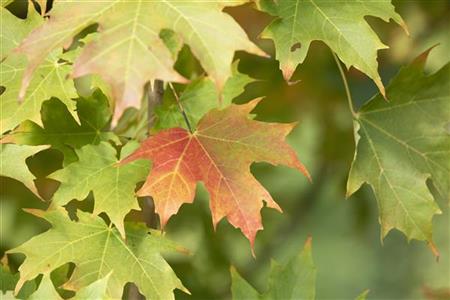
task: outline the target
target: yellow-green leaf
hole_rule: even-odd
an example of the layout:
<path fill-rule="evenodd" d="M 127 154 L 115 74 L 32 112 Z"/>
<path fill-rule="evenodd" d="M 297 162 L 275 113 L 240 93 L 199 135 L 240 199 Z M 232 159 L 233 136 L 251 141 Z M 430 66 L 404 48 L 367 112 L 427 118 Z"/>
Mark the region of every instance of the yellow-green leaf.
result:
<path fill-rule="evenodd" d="M 92 2 L 68 1 L 56 1 L 49 15 L 48 21 L 29 35 L 19 47 L 19 51 L 26 54 L 29 61 L 22 88 L 22 94 L 27 89 L 28 83 L 34 71 L 51 52 L 67 44 L 75 35 L 88 26 L 98 22 L 100 30 L 92 42 L 88 43 L 74 64 L 73 76 L 77 77 L 94 73 L 100 74 L 112 87 L 113 94 L 117 101 L 114 120 L 118 118 L 127 106 L 139 106 L 145 83 L 157 78 L 166 81 L 185 82 L 186 80 L 173 69 L 174 57 L 160 37 L 160 32 L 164 29 L 172 30 L 189 46 L 206 71 L 214 80 L 220 91 L 231 73 L 231 64 L 235 51 L 242 50 L 252 53 L 265 54 L 249 40 L 246 34 L 230 16 L 222 12 L 223 7 L 237 5 L 248 2 L 244 0 L 196 1 L 162 0 L 158 1 L 145 1 L 109 0 Z"/>
<path fill-rule="evenodd" d="M 110 144 L 106 142 L 102 142 L 97 145 L 88 145 L 75 151 L 79 160 L 52 174 L 49 177 L 61 182 L 60 186 L 53 196 L 53 201 L 59 205 L 63 205 L 74 199 L 82 200 L 86 198 L 91 190 L 93 192 L 95 201 L 94 208 L 94 214 L 105 212 L 116 226 L 125 239 L 124 217 L 132 209 L 139 210 L 139 208 L 135 194 L 136 183 L 144 181 L 149 169 L 149 165 L 148 161 L 138 161 L 128 165 L 120 166 L 116 165 L 120 159 L 129 155 L 138 147 L 138 143 L 134 142 L 127 143 L 120 151 L 120 157 L 118 157 L 116 149 Z"/>
<path fill-rule="evenodd" d="M 259 5 L 262 10 L 277 17 L 263 32 L 262 37 L 272 39 L 275 45 L 277 58 L 280 62 L 280 67 L 285 78 L 289 80 L 299 64 L 305 60 L 311 41 L 321 40 L 331 48 L 348 67 L 353 66 L 373 79 L 382 94 L 384 94 L 384 86 L 378 73 L 377 50 L 387 48 L 379 39 L 365 19 L 366 16 L 373 16 L 388 21 L 392 19 L 406 29 L 405 25 L 401 17 L 396 13 L 390 0 L 365 1 L 349 0 L 332 1 L 328 0 L 259 0 Z"/>
<path fill-rule="evenodd" d="M 0 144 L 0 176 L 3 176 L 15 179 L 21 182 L 34 193 L 39 197 L 37 190 L 34 184 L 34 176 L 29 170 L 26 164 L 26 159 L 31 156 L 49 147 L 47 146 L 31 146 L 8 144 Z"/>
<path fill-rule="evenodd" d="M 7 252 L 12 253 L 22 253 L 27 257 L 19 269 L 20 273 L 20 279 L 16 287 L 16 291 L 20 289 L 24 282 L 34 278 L 40 274 L 47 275 L 60 266 L 70 262 L 75 263 L 75 269 L 69 281 L 64 285 L 64 289 L 78 290 L 106 276 L 112 272 L 108 285 L 108 291 L 112 297 L 118 299 L 122 297 L 124 285 L 129 282 L 135 283 L 141 293 L 149 299 L 174 299 L 173 290 L 177 288 L 186 291 L 182 284 L 168 264 L 161 255 L 161 251 L 175 250 L 174 246 L 162 236 L 148 234 L 148 230 L 143 226 L 130 224 L 126 229 L 127 237 L 126 242 L 122 239 L 117 229 L 107 225 L 100 217 L 79 211 L 77 215 L 77 221 L 72 221 L 62 208 L 58 208 L 47 212 L 36 210 L 30 210 L 33 214 L 42 217 L 51 223 L 52 228 L 46 232 L 34 237 L 22 245 Z"/>

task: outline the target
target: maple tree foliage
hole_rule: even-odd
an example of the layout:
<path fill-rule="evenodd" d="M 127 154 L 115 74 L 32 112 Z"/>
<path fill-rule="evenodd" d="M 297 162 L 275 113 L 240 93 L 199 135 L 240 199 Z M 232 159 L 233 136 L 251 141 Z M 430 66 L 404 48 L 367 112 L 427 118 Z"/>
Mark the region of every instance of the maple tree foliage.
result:
<path fill-rule="evenodd" d="M 53 196 L 53 202 L 59 205 L 63 205 L 73 199 L 84 200 L 92 189 L 95 199 L 94 213 L 106 212 L 121 234 L 125 239 L 124 216 L 132 209 L 139 209 L 134 193 L 135 187 L 137 183 L 143 180 L 148 172 L 148 163 L 142 161 L 124 166 L 116 167 L 118 160 L 116 156 L 117 153 L 113 146 L 104 142 L 96 146 L 89 145 L 77 151 L 78 161 L 50 175 L 48 177 L 61 182 L 61 186 Z M 121 150 L 121 157 L 125 157 L 137 147 L 137 143 L 129 142 Z"/>
<path fill-rule="evenodd" d="M 62 59 L 62 49 L 56 49 L 50 52 L 43 60 L 39 66 L 35 68 L 33 76 L 28 77 L 27 91 L 19 97 L 22 83 L 21 82 L 26 70 L 27 60 L 24 56 L 15 52 L 16 48 L 23 38 L 35 27 L 41 25 L 44 21 L 42 17 L 30 6 L 27 19 L 22 20 L 14 16 L 6 9 L 0 8 L 2 23 L 2 34 L 0 35 L 1 53 L 2 62 L 0 72 L 1 85 L 7 90 L 1 94 L 0 113 L 1 117 L 0 124 L 0 131 L 3 133 L 14 128 L 22 122 L 28 120 L 40 123 L 39 113 L 42 103 L 52 97 L 58 97 L 68 108 L 70 113 L 76 118 L 75 108 L 76 104 L 72 99 L 77 97 L 77 95 L 73 81 L 66 79 L 71 70 L 70 63 L 67 59 Z"/>
<path fill-rule="evenodd" d="M 59 100 L 55 98 L 50 99 L 42 103 L 41 110 L 41 122 L 43 127 L 30 120 L 27 120 L 23 122 L 0 141 L 4 143 L 12 143 L 20 145 L 50 145 L 54 148 L 62 152 L 64 156 L 64 165 L 79 160 L 73 150 L 89 144 L 97 144 L 101 141 L 118 140 L 114 134 L 105 130 L 109 124 L 111 114 L 107 99 L 98 89 L 90 97 L 82 98 L 78 98 L 76 104 L 76 112 L 79 122 L 79 124 L 65 105 Z"/>
<path fill-rule="evenodd" d="M 212 110 L 200 120 L 196 132 L 190 133 L 184 129 L 175 128 L 164 131 L 145 140 L 139 149 L 121 162 L 126 163 L 143 158 L 151 159 L 153 163 L 152 169 L 144 185 L 137 193 L 141 196 L 149 195 L 154 199 L 156 211 L 160 216 L 163 228 L 170 217 L 177 212 L 183 203 L 191 203 L 194 199 L 196 181 L 203 181 L 212 199 L 210 204 L 214 226 L 225 216 L 236 227 L 240 228 L 253 247 L 257 231 L 263 228 L 260 215 L 263 199 L 269 207 L 281 210 L 271 196 L 250 173 L 250 164 L 255 161 L 264 161 L 276 165 L 284 165 L 297 169 L 310 179 L 307 170 L 298 159 L 294 151 L 283 139 L 292 129 L 294 124 L 280 124 L 259 122 L 249 119 L 248 115 L 257 104 L 258 100 L 242 105 L 232 105 L 222 110 Z"/>
<path fill-rule="evenodd" d="M 395 22 L 402 36 L 410 30 L 390 0 L 371 1 L 287 0 L 184 0 L 24 1 L 2 0 L 0 10 L 1 23 L 0 42 L 0 176 L 23 184 L 19 187 L 38 200 L 38 204 L 17 202 L 8 207 L 10 192 L 5 193 L 8 202 L 0 203 L 0 250 L 6 254 L 0 261 L 0 299 L 141 299 L 173 299 L 184 293 L 197 297 L 195 281 L 216 282 L 219 291 L 214 294 L 220 298 L 245 299 L 316 299 L 316 287 L 327 270 L 315 267 L 311 237 L 300 252 L 297 239 L 288 248 L 282 243 L 288 232 L 297 236 L 306 235 L 307 226 L 297 226 L 299 214 L 276 214 L 277 218 L 287 221 L 278 227 L 262 207 L 268 207 L 278 211 L 296 209 L 309 213 L 308 206 L 291 206 L 278 190 L 290 186 L 287 181 L 308 186 L 307 198 L 326 191 L 326 198 L 344 197 L 343 177 L 337 181 L 334 195 L 328 191 L 330 184 L 321 180 L 320 173 L 326 173 L 311 162 L 311 174 L 319 173 L 319 180 L 314 184 L 302 160 L 310 167 L 310 156 L 320 156 L 320 151 L 290 146 L 321 140 L 335 140 L 317 129 L 300 136 L 289 135 L 297 123 L 276 116 L 275 107 L 292 96 L 294 72 L 305 60 L 313 41 L 321 41 L 335 58 L 347 93 L 349 137 L 353 123 L 355 148 L 353 162 L 346 169 L 348 198 L 368 183 L 376 199 L 382 240 L 393 228 L 401 231 L 406 238 L 426 241 L 436 257 L 449 241 L 436 238 L 435 215 L 447 212 L 438 199 L 450 204 L 450 62 L 432 74 L 424 72 L 430 49 L 402 68 L 385 88 L 378 70 L 378 50 L 387 48 L 378 27 L 369 22 L 368 17 Z M 380 92 L 356 110 L 341 62 L 348 68 L 353 67 L 371 78 Z M 271 89 L 281 81 L 287 92 L 265 90 L 258 72 L 270 65 L 276 72 Z M 33 218 L 32 227 L 21 230 L 22 218 L 16 228 L 9 214 L 25 207 L 40 207 L 25 210 L 28 218 Z M 209 276 L 206 270 L 218 256 L 225 261 L 225 277 Z M 251 26 L 232 10 L 240 5 L 268 22 L 258 20 Z M 233 236 L 221 229 L 212 232 L 223 219 L 243 233 Z M 244 256 L 259 258 L 247 261 L 247 268 L 264 260 L 266 272 L 245 270 Z M 209 198 L 209 212 L 187 214 L 182 207 L 186 202 L 186 209 L 202 210 L 202 198 Z M 264 51 L 271 52 L 257 39 L 271 39 L 274 45 L 273 60 Z M 360 282 L 351 283 L 362 292 L 356 299 L 365 299 L 370 294 Z M 325 243 L 320 230 L 314 230 L 323 256 Z M 339 119 L 337 110 L 326 111 L 326 119 Z M 334 162 L 324 159 L 321 163 L 331 165 L 332 173 L 340 171 Z M 254 280 L 253 273 L 269 274 L 267 280 Z M 270 184 L 274 176 L 284 183 L 275 187 Z M 268 96 L 263 102 L 255 92 L 261 90 Z M 277 171 L 266 177 L 260 174 L 275 167 Z M 254 27 L 262 33 L 252 42 Z M 257 62 L 249 69 L 248 55 Z M 333 256 L 340 258 L 342 251 L 333 249 Z M 318 265 L 323 266 L 320 255 L 314 255 Z M 313 123 L 306 122 L 298 127 L 302 130 Z M 38 219 L 47 225 L 37 229 Z M 238 51 L 248 52 L 235 58 Z"/>
<path fill-rule="evenodd" d="M 33 238 L 17 248 L 10 250 L 9 253 L 19 252 L 25 254 L 26 259 L 20 268 L 20 278 L 15 288 L 17 293 L 27 280 L 33 279 L 37 275 L 41 273 L 48 274 L 56 268 L 68 262 L 73 262 L 77 267 L 69 282 L 65 283 L 65 289 L 78 290 L 106 276 L 111 273 L 112 280 L 108 283 L 108 295 L 113 298 L 121 298 L 123 287 L 127 282 L 135 282 L 139 287 L 141 292 L 149 298 L 168 299 L 173 298 L 172 290 L 176 288 L 186 290 L 167 263 L 161 255 L 161 251 L 182 251 L 176 246 L 156 233 L 149 235 L 143 226 L 129 224 L 127 231 L 128 242 L 124 241 L 117 230 L 109 226 L 100 218 L 84 212 L 77 212 L 78 221 L 71 221 L 63 209 L 58 208 L 46 212 L 34 210 L 30 212 L 49 221 L 53 227 L 48 231 Z"/>
<path fill-rule="evenodd" d="M 143 93 L 144 83 L 154 79 L 182 82 L 187 81 L 173 69 L 174 60 L 169 48 L 164 43 L 159 34 L 162 29 L 170 29 L 181 37 L 191 48 L 220 90 L 231 73 L 230 65 L 235 51 L 242 50 L 261 55 L 266 55 L 247 38 L 245 33 L 231 17 L 221 12 L 224 7 L 242 4 L 246 0 L 234 1 L 139 1 L 134 2 L 124 1 L 106 1 L 81 3 L 77 1 L 56 1 L 47 22 L 33 31 L 18 47 L 18 51 L 27 54 L 29 63 L 24 75 L 20 96 L 23 97 L 31 79 L 32 74 L 53 49 L 67 45 L 75 35 L 88 26 L 97 23 L 101 29 L 97 37 L 86 46 L 74 64 L 72 76 L 77 77 L 92 73 L 99 74 L 112 86 L 113 94 L 117 101 L 115 115 L 116 120 L 127 106 L 138 106 Z"/>

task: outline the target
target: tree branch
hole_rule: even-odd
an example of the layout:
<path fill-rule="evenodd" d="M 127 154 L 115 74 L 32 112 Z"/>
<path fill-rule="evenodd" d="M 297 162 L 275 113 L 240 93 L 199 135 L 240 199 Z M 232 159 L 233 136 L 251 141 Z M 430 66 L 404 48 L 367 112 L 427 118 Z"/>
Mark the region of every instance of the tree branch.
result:
<path fill-rule="evenodd" d="M 164 82 L 160 80 L 155 80 L 152 87 L 151 82 L 148 88 L 147 101 L 147 129 L 149 135 L 154 123 L 155 118 L 154 114 L 154 111 L 155 107 L 159 104 L 161 104 L 163 98 L 164 92 Z"/>

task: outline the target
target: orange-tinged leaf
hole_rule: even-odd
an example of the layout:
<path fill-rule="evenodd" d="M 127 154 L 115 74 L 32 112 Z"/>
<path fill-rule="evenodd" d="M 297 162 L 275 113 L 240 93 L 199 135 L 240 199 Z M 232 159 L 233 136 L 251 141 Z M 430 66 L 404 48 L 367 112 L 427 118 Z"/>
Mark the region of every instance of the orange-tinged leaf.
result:
<path fill-rule="evenodd" d="M 210 205 L 214 226 L 225 216 L 233 226 L 241 229 L 253 247 L 256 234 L 262 227 L 260 210 L 263 206 L 263 200 L 271 207 L 281 211 L 280 207 L 272 198 L 268 191 L 254 178 L 250 171 L 250 165 L 254 162 L 266 162 L 276 165 L 284 165 L 297 169 L 309 178 L 309 174 L 297 157 L 293 149 L 284 141 L 295 124 L 266 123 L 249 119 L 249 114 L 257 104 L 258 99 L 244 105 L 232 105 L 223 110 L 213 109 L 201 119 L 195 132 L 191 134 L 184 129 L 176 128 L 163 131 L 145 140 L 135 152 L 120 163 L 125 163 L 143 158 L 152 160 L 153 167 L 145 183 L 138 192 L 139 196 L 149 195 L 154 199 L 156 210 L 160 217 L 161 225 L 165 225 L 170 217 L 175 214 L 183 203 L 192 203 L 195 195 L 196 182 L 203 181 L 210 195 Z"/>

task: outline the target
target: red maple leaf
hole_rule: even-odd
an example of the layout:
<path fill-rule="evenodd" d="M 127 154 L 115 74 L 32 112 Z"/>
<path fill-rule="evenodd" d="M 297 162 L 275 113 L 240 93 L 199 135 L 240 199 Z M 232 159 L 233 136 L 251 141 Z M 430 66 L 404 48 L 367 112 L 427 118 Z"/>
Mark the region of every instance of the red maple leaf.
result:
<path fill-rule="evenodd" d="M 268 192 L 253 176 L 250 171 L 250 165 L 254 162 L 266 162 L 276 165 L 285 165 L 297 169 L 310 179 L 309 174 L 297 157 L 293 149 L 285 142 L 285 138 L 296 124 L 266 123 L 250 119 L 249 114 L 259 101 L 255 100 L 244 105 L 232 105 L 223 110 L 214 109 L 202 118 L 196 131 L 192 134 L 185 129 L 175 128 L 163 131 L 145 140 L 137 150 L 120 163 L 125 163 L 144 158 L 153 161 L 153 167 L 138 195 L 153 197 L 156 210 L 160 217 L 162 228 L 166 224 L 169 218 L 177 212 L 183 203 L 192 203 L 195 195 L 196 182 L 202 181 L 209 193 L 211 201 L 210 205 L 214 226 L 225 216 L 233 226 L 240 228 L 253 247 L 257 231 L 263 228 L 260 213 L 264 200 L 268 206 L 281 211 L 281 209 Z"/>

